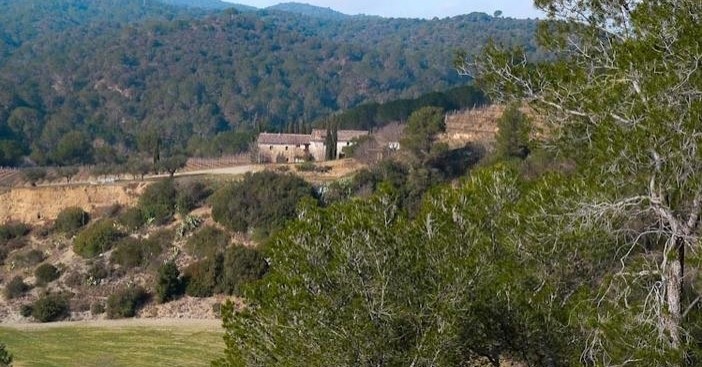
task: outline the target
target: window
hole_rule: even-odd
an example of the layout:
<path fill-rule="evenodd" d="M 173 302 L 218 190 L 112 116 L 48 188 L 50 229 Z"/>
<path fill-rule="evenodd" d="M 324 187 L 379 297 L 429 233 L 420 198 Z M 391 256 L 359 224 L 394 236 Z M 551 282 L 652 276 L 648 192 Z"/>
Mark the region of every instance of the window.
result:
<path fill-rule="evenodd" d="M 288 146 L 285 146 L 285 150 L 287 151 L 288 150 Z"/>
<path fill-rule="evenodd" d="M 273 148 L 272 144 L 269 148 L 269 150 L 272 150 Z"/>

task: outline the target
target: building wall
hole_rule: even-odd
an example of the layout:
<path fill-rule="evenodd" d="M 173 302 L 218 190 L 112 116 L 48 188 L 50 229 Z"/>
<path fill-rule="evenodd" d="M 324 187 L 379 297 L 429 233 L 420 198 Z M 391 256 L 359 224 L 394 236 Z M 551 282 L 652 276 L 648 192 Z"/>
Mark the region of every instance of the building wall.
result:
<path fill-rule="evenodd" d="M 276 163 L 277 161 L 277 157 L 281 156 L 285 161 L 291 163 L 304 160 L 306 153 L 304 145 L 299 146 L 292 145 L 262 144 L 258 144 L 259 154 L 259 161 L 263 163 L 265 162 Z"/>

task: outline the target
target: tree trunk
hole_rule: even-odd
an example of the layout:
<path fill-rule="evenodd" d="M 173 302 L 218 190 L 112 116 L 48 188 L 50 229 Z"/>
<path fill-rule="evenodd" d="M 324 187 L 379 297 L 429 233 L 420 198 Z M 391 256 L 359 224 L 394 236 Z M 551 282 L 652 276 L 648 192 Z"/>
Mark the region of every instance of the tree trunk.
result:
<path fill-rule="evenodd" d="M 676 245 L 677 255 L 669 264 L 666 276 L 666 293 L 668 308 L 668 313 L 664 320 L 664 326 L 665 330 L 669 335 L 672 347 L 676 349 L 680 347 L 681 341 L 680 333 L 682 306 L 684 267 L 684 259 L 685 251 L 684 242 L 678 238 Z"/>

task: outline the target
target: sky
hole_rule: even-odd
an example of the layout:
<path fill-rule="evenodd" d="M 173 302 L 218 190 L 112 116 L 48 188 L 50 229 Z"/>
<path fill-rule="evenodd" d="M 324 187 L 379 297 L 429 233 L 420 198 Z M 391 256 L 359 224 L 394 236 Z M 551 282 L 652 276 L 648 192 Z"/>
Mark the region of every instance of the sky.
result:
<path fill-rule="evenodd" d="M 530 18 L 543 17 L 545 16 L 533 7 L 533 0 L 295 0 L 295 1 L 333 9 L 351 15 L 359 14 L 376 15 L 387 17 L 399 17 L 422 18 L 444 17 L 465 14 L 472 12 L 484 12 L 491 15 L 497 10 L 501 10 L 504 16 L 519 18 Z M 293 0 L 226 0 L 226 1 L 244 4 L 262 8 L 282 2 L 287 2 Z"/>

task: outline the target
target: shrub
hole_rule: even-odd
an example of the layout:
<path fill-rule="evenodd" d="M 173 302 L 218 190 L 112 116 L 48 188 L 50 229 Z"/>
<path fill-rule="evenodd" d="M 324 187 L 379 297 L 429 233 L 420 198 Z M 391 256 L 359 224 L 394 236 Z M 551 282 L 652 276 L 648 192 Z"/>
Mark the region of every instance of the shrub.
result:
<path fill-rule="evenodd" d="M 174 213 L 176 202 L 176 197 L 177 193 L 173 179 L 168 179 L 160 181 L 149 186 L 142 195 L 139 200 L 139 206 L 146 221 L 153 220 L 157 223 L 166 223 Z"/>
<path fill-rule="evenodd" d="M 132 238 L 126 238 L 118 243 L 111 256 L 111 261 L 126 269 L 148 265 L 150 261 L 160 255 L 163 249 L 157 241 L 145 239 L 146 240 L 139 240 Z"/>
<path fill-rule="evenodd" d="M 35 276 L 37 280 L 40 284 L 46 284 L 52 282 L 60 277 L 60 273 L 58 269 L 54 266 L 47 263 L 45 263 L 38 266 L 35 270 Z"/>
<path fill-rule="evenodd" d="M 105 306 L 100 302 L 95 302 L 97 303 L 93 303 L 90 308 L 90 311 L 92 315 L 99 315 L 105 313 Z"/>
<path fill-rule="evenodd" d="M 131 207 L 121 214 L 117 220 L 119 224 L 125 227 L 131 231 L 135 231 L 141 228 L 146 222 L 145 215 L 139 207 Z"/>
<path fill-rule="evenodd" d="M 5 296 L 8 300 L 19 297 L 25 294 L 25 293 L 32 288 L 27 284 L 26 284 L 21 276 L 16 276 L 10 280 L 7 284 L 4 291 Z"/>
<path fill-rule="evenodd" d="M 69 315 L 69 304 L 68 300 L 64 295 L 56 294 L 49 294 L 38 299 L 33 305 L 32 316 L 37 320 L 41 322 L 48 322 L 57 321 L 63 319 Z"/>
<path fill-rule="evenodd" d="M 111 270 L 103 261 L 98 261 L 92 264 L 91 264 L 86 275 L 88 281 L 97 282 L 110 276 Z"/>
<path fill-rule="evenodd" d="M 110 249 L 121 236 L 121 234 L 115 227 L 115 223 L 110 220 L 102 220 L 97 222 L 80 232 L 74 241 L 73 246 L 74 252 L 85 258 L 92 258 Z"/>
<path fill-rule="evenodd" d="M 230 294 L 239 294 L 241 285 L 247 282 L 260 279 L 268 271 L 268 265 L 264 257 L 258 250 L 241 246 L 236 246 L 229 249 L 225 252 L 223 271 L 221 278 L 221 283 L 219 288 L 224 292 Z"/>
<path fill-rule="evenodd" d="M 253 174 L 247 174 L 243 181 L 225 186 L 219 190 L 211 197 L 213 218 L 218 222 L 235 231 L 245 232 L 253 228 L 259 229 L 262 233 L 267 234 L 280 227 L 289 219 L 295 216 L 297 205 L 303 198 L 314 197 L 314 190 L 312 186 L 301 178 L 291 175 L 281 175 L 273 172 L 266 171 Z"/>
<path fill-rule="evenodd" d="M 186 247 L 190 254 L 198 258 L 213 257 L 216 253 L 223 252 L 228 247 L 230 240 L 230 236 L 222 230 L 211 226 L 208 226 L 203 228 L 188 239 Z"/>
<path fill-rule="evenodd" d="M 27 267 L 36 265 L 40 263 L 44 260 L 44 253 L 36 249 L 30 249 L 30 250 L 15 254 L 12 260 L 15 264 L 17 266 Z"/>
<path fill-rule="evenodd" d="M 164 303 L 175 299 L 183 293 L 183 282 L 180 276 L 180 272 L 177 266 L 174 262 L 168 262 L 159 267 L 156 286 L 156 295 L 158 303 Z"/>
<path fill-rule="evenodd" d="M 304 172 L 312 172 L 316 170 L 316 165 L 312 162 L 305 162 L 296 166 L 297 171 Z"/>
<path fill-rule="evenodd" d="M 28 304 L 23 304 L 22 306 L 21 304 L 19 311 L 20 311 L 20 315 L 24 317 L 29 317 L 32 315 L 33 309 L 32 305 Z"/>
<path fill-rule="evenodd" d="M 109 319 L 132 317 L 135 316 L 136 312 L 148 299 L 148 294 L 141 286 L 124 288 L 109 296 L 107 300 L 106 312 Z"/>
<path fill-rule="evenodd" d="M 192 182 L 183 185 L 179 188 L 176 200 L 176 206 L 178 213 L 184 216 L 202 204 L 204 200 L 212 194 L 212 192 L 203 182 Z"/>
<path fill-rule="evenodd" d="M 223 260 L 221 255 L 217 255 L 213 257 L 193 263 L 185 269 L 186 294 L 193 297 L 209 297 L 213 295 L 217 288 L 217 279 L 221 272 L 222 262 Z"/>
<path fill-rule="evenodd" d="M 71 235 L 75 233 L 81 228 L 88 224 L 90 220 L 90 215 L 81 208 L 77 207 L 69 207 L 60 212 L 54 224 L 54 229 L 60 233 L 68 234 Z"/>
<path fill-rule="evenodd" d="M 6 241 L 22 237 L 26 235 L 30 232 L 30 227 L 23 223 L 7 223 L 9 224 L 0 225 L 0 243 Z"/>

